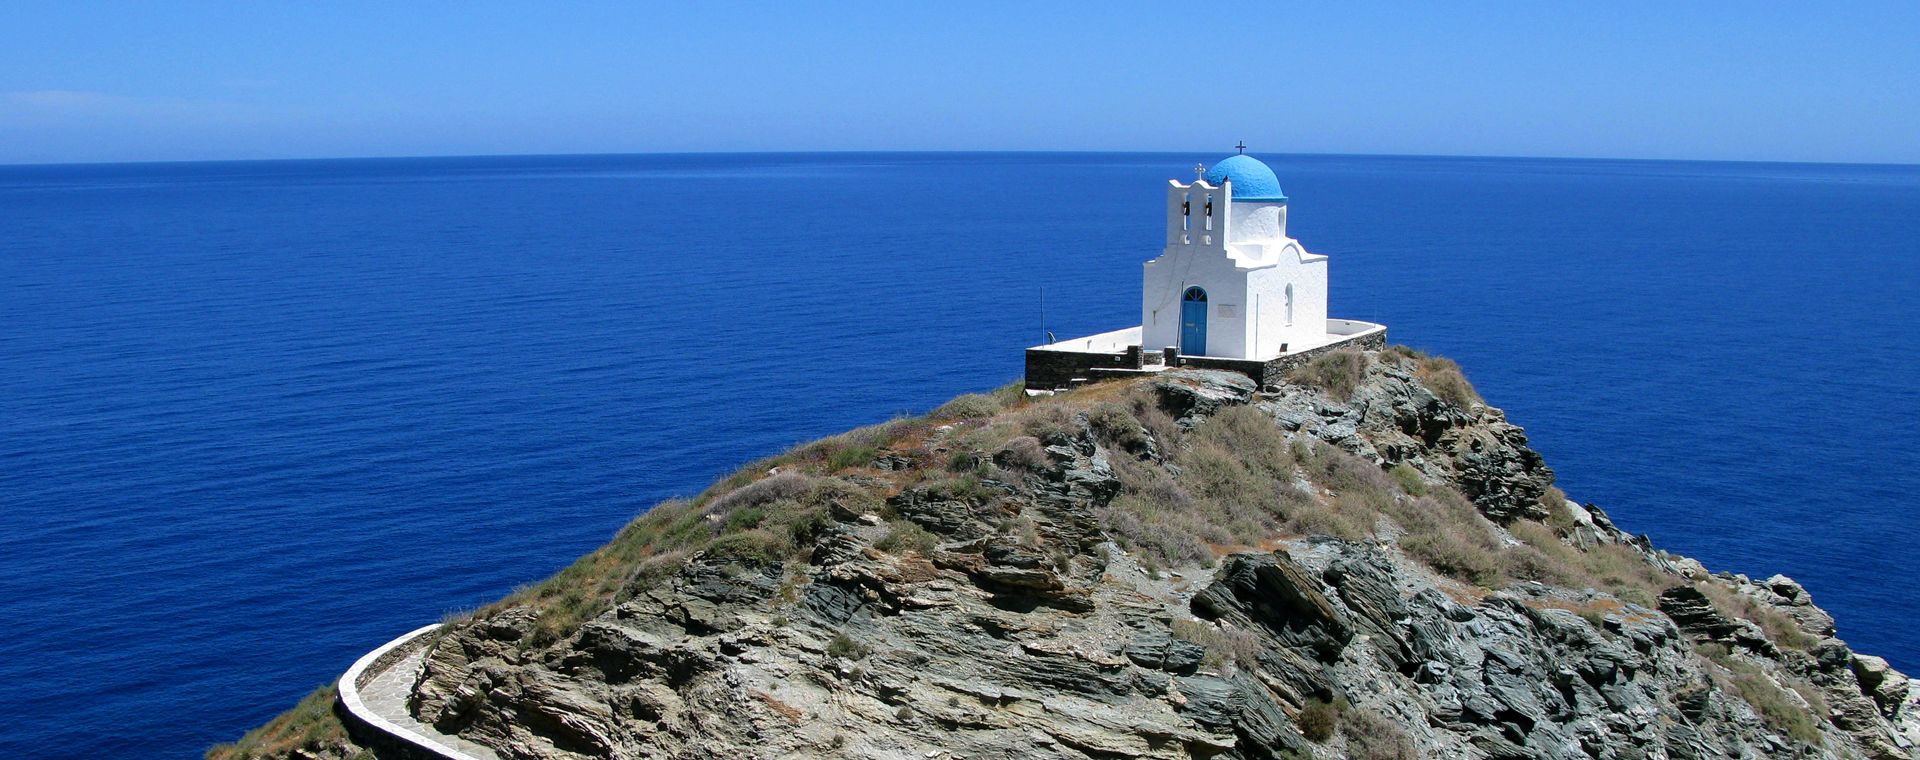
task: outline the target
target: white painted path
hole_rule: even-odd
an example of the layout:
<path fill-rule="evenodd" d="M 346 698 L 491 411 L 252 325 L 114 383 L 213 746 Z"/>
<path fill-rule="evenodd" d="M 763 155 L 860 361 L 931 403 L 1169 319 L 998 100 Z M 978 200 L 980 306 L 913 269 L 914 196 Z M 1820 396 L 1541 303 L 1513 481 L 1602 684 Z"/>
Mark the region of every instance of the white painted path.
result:
<path fill-rule="evenodd" d="M 446 760 L 498 760 L 497 755 L 487 747 L 455 736 L 444 734 L 414 718 L 407 709 L 408 697 L 422 670 L 426 649 L 424 637 L 440 628 L 439 623 L 417 629 L 366 654 L 353 664 L 339 681 L 340 700 L 347 711 L 366 724 L 404 743 Z"/>

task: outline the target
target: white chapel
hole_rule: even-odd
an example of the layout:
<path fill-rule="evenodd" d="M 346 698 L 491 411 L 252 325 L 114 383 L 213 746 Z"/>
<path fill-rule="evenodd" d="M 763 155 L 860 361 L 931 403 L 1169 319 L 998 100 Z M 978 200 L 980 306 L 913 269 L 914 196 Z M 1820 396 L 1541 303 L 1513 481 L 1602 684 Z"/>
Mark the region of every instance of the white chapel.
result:
<path fill-rule="evenodd" d="M 1057 389 L 1099 378 L 1188 366 L 1239 371 L 1265 385 L 1312 356 L 1339 347 L 1384 347 L 1386 327 L 1374 323 L 1328 318 L 1328 256 L 1310 253 L 1287 232 L 1288 200 L 1270 166 L 1241 152 L 1209 166 L 1196 166 L 1192 182 L 1170 181 L 1166 189 L 1164 249 L 1143 267 L 1140 326 L 1035 346 L 1027 351 L 1027 387 L 1031 390 Z"/>
<path fill-rule="evenodd" d="M 1292 348 L 1306 348 L 1326 342 L 1327 294 L 1327 256 L 1312 254 L 1287 234 L 1287 200 L 1274 172 L 1260 160 L 1243 154 L 1228 157 L 1209 168 L 1197 166 L 1198 177 L 1192 183 L 1168 182 L 1166 245 L 1161 255 L 1145 264 L 1142 305 L 1144 345 L 1151 348 L 1174 346 L 1183 355 L 1251 359 L 1274 358 Z"/>

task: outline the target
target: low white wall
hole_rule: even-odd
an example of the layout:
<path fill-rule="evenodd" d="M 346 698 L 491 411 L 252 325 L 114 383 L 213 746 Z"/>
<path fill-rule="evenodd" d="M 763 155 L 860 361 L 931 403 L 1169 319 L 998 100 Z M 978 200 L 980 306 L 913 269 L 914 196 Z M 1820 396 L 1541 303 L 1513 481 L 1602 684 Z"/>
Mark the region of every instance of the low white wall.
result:
<path fill-rule="evenodd" d="M 443 624 L 435 623 L 414 630 L 362 656 L 343 674 L 338 683 L 339 698 L 347 712 L 370 727 L 433 756 L 450 760 L 488 760 L 464 752 L 442 742 L 436 738 L 398 724 L 380 715 L 366 705 L 360 694 L 363 680 L 379 673 L 375 668 L 391 667 L 395 658 L 388 656 L 417 643 L 423 637 L 439 629 Z"/>
<path fill-rule="evenodd" d="M 1137 326 L 1108 332 L 1062 340 L 1055 343 L 1032 347 L 1028 350 L 1058 351 L 1078 353 L 1116 353 L 1124 350 L 1129 346 L 1141 344 L 1142 328 Z"/>

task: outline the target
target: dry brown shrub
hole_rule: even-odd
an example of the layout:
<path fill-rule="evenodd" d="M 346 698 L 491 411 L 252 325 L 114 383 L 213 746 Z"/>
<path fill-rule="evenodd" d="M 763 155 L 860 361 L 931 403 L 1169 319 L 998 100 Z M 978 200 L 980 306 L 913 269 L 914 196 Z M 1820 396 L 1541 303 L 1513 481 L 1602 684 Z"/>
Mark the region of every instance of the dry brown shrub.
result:
<path fill-rule="evenodd" d="M 1349 398 L 1364 376 L 1368 363 L 1367 355 L 1353 350 L 1339 350 L 1317 356 L 1304 365 L 1289 372 L 1289 379 L 1295 382 L 1320 388 L 1341 401 Z"/>
<path fill-rule="evenodd" d="M 1031 436 L 1019 436 L 1006 442 L 993 456 L 993 462 L 1009 469 L 1039 472 L 1052 468 L 1053 461 L 1038 438 Z"/>
<path fill-rule="evenodd" d="M 1138 453 L 1145 450 L 1149 441 L 1149 433 L 1145 426 L 1125 404 L 1114 401 L 1103 401 L 1088 411 L 1089 426 L 1103 442 L 1126 451 Z"/>
<path fill-rule="evenodd" d="M 1219 668 L 1230 663 L 1242 668 L 1251 670 L 1259 667 L 1259 657 L 1264 647 L 1257 635 L 1250 631 L 1219 626 L 1212 623 L 1188 619 L 1175 619 L 1170 627 L 1173 636 L 1201 646 L 1207 651 L 1202 664 L 1211 668 Z"/>
<path fill-rule="evenodd" d="M 1017 413 L 1016 418 L 1022 429 L 1028 434 L 1047 444 L 1065 443 L 1078 436 L 1083 428 L 1076 418 L 1077 410 L 1065 402 L 1057 399 L 1049 402 L 1031 404 Z"/>
<path fill-rule="evenodd" d="M 1458 365 L 1450 359 L 1436 358 L 1423 363 L 1418 376 L 1423 384 L 1443 400 L 1453 405 L 1465 408 L 1481 400 L 1480 396 L 1466 378 Z"/>
<path fill-rule="evenodd" d="M 1415 760 L 1418 756 L 1412 742 L 1401 728 L 1388 719 L 1372 711 L 1355 709 L 1347 711 L 1340 722 L 1340 733 L 1345 737 L 1347 745 L 1347 756 L 1353 760 Z"/>
<path fill-rule="evenodd" d="M 1453 578 L 1489 588 L 1497 587 L 1503 579 L 1500 558 L 1502 547 L 1495 528 L 1462 496 L 1449 488 L 1409 501 L 1394 500 L 1386 510 L 1403 531 L 1398 543 L 1403 550 L 1438 571 Z"/>
<path fill-rule="evenodd" d="M 1716 582 L 1708 581 L 1696 585 L 1723 615 L 1744 619 L 1759 625 L 1771 641 L 1778 646 L 1804 651 L 1812 649 L 1819 642 L 1815 637 L 1805 632 L 1789 614 L 1736 592 Z"/>

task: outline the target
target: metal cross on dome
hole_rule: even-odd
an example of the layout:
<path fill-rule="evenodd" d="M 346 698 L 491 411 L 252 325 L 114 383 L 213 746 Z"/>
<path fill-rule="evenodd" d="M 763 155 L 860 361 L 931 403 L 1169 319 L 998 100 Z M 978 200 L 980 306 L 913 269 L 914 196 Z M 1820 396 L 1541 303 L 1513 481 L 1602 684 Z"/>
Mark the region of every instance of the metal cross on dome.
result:
<path fill-rule="evenodd" d="M 1244 154 L 1245 147 L 1244 140 L 1240 140 L 1236 146 L 1235 146 L 1239 154 Z"/>

